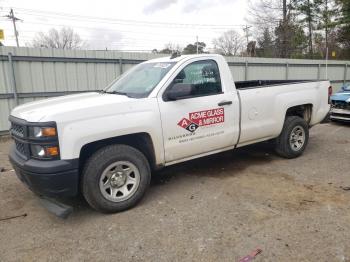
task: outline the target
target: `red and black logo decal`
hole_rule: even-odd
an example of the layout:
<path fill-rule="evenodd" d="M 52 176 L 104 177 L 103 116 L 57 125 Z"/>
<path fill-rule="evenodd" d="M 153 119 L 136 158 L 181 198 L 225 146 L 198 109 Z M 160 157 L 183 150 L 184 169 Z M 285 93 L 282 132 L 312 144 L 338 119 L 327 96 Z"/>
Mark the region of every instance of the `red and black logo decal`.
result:
<path fill-rule="evenodd" d="M 193 132 L 197 130 L 200 126 L 205 126 L 222 123 L 224 122 L 224 108 L 216 108 L 218 109 L 213 109 L 195 112 L 189 113 L 189 117 L 181 119 L 178 123 L 178 127 L 179 126 L 189 131 L 189 132 Z"/>
<path fill-rule="evenodd" d="M 191 132 L 194 132 L 199 126 L 195 123 L 192 122 L 188 119 L 184 118 L 180 120 L 178 124 L 181 127 Z"/>

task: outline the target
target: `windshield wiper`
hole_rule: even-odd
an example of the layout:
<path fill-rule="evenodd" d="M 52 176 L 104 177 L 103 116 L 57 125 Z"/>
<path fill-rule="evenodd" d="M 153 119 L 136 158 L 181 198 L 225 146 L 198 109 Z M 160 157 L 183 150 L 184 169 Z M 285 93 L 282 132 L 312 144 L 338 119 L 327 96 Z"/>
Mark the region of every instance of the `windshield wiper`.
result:
<path fill-rule="evenodd" d="M 110 92 L 103 90 L 101 90 L 101 93 L 114 94 L 120 95 L 124 95 L 129 97 L 128 93 L 124 92 L 116 91 L 110 91 Z"/>

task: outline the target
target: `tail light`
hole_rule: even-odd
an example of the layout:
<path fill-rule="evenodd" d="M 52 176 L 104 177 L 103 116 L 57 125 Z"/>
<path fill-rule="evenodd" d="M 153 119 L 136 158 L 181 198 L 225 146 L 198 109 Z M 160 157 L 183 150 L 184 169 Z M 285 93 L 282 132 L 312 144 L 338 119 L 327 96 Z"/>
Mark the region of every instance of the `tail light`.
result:
<path fill-rule="evenodd" d="M 331 104 L 330 98 L 333 92 L 332 86 L 329 86 L 328 91 L 328 104 Z"/>

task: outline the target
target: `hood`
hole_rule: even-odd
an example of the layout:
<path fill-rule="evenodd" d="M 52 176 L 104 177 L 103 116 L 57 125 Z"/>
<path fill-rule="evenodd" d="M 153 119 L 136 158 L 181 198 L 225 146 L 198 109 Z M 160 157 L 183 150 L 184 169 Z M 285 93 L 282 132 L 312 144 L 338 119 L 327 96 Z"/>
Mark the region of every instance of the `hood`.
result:
<path fill-rule="evenodd" d="M 340 91 L 338 92 L 333 95 L 332 95 L 330 99 L 333 101 L 339 101 L 350 102 L 350 91 Z"/>
<path fill-rule="evenodd" d="M 116 105 L 137 100 L 136 99 L 121 95 L 111 94 L 92 92 L 80 94 L 63 96 L 55 98 L 41 100 L 24 104 L 17 107 L 11 112 L 12 116 L 32 122 L 36 122 L 57 121 L 60 117 L 66 118 L 68 114 L 71 119 L 83 118 L 86 113 L 92 115 L 101 112 L 111 110 L 111 107 L 115 108 Z M 109 105 L 114 105 L 110 107 Z"/>

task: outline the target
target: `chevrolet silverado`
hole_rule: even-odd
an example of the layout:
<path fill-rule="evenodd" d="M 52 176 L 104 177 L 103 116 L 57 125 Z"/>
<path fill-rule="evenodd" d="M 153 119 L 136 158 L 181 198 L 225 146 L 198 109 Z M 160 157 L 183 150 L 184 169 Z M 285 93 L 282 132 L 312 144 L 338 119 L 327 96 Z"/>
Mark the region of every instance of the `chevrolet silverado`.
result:
<path fill-rule="evenodd" d="M 9 157 L 18 177 L 33 191 L 39 195 L 55 198 L 66 197 L 74 197 L 81 193 L 92 208 L 104 212 L 118 212 L 132 207 L 140 201 L 149 185 L 152 171 L 164 167 L 196 158 L 264 141 L 273 141 L 277 155 L 287 158 L 294 158 L 300 156 L 308 144 L 309 128 L 321 122 L 329 111 L 330 81 L 259 80 L 234 82 L 234 78 L 226 61 L 222 56 L 211 54 L 196 55 L 165 57 L 144 62 L 132 68 L 101 91 L 64 96 L 20 105 L 13 110 L 9 118 L 11 125 L 10 131 L 14 141 Z"/>

